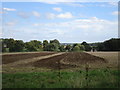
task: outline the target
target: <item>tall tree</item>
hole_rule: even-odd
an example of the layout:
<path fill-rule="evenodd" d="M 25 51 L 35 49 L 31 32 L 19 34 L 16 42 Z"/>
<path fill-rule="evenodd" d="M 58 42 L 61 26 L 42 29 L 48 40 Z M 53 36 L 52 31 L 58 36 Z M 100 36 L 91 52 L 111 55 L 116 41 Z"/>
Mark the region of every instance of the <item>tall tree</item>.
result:
<path fill-rule="evenodd" d="M 8 47 L 10 52 L 15 52 L 16 51 L 15 48 L 15 40 L 11 38 L 9 39 L 5 39 L 3 40 L 3 44 L 7 46 L 6 47 L 7 49 Z"/>
<path fill-rule="evenodd" d="M 90 51 L 91 50 L 91 46 L 86 42 L 82 42 L 81 45 L 84 45 L 85 49 L 85 51 Z"/>
<path fill-rule="evenodd" d="M 29 42 L 26 42 L 25 45 L 25 49 L 26 47 L 28 51 L 41 51 L 42 49 L 42 45 L 41 41 L 33 40 Z"/>
<path fill-rule="evenodd" d="M 64 45 L 60 45 L 59 49 L 60 49 L 61 52 L 64 52 L 65 50 L 65 46 Z"/>
<path fill-rule="evenodd" d="M 24 42 L 21 40 L 15 40 L 15 47 L 14 45 L 15 52 L 22 52 L 24 48 Z"/>
<path fill-rule="evenodd" d="M 61 51 L 59 50 L 60 44 L 60 42 L 56 39 L 52 40 L 50 40 L 50 42 L 49 46 L 51 46 L 50 49 L 50 50 L 55 51 Z"/>
<path fill-rule="evenodd" d="M 59 48 L 56 44 L 57 43 L 49 43 L 46 48 L 48 52 L 49 51 L 60 51 Z"/>
<path fill-rule="evenodd" d="M 66 45 L 65 51 L 66 50 L 67 51 L 71 51 L 72 50 L 72 46 L 70 45 Z"/>
<path fill-rule="evenodd" d="M 80 47 L 79 46 L 75 46 L 73 49 L 73 51 L 80 51 Z"/>
<path fill-rule="evenodd" d="M 43 42 L 43 50 L 46 51 L 47 51 L 47 48 L 48 42 L 49 41 L 45 40 Z"/>
<path fill-rule="evenodd" d="M 56 43 L 59 47 L 60 43 L 57 39 L 53 39 L 55 40 L 50 40 L 50 43 Z"/>

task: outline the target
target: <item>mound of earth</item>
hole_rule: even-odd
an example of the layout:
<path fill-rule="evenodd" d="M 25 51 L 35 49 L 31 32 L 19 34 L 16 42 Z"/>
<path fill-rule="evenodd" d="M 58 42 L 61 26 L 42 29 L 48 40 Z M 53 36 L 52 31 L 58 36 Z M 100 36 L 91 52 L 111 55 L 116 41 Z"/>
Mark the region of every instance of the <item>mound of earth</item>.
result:
<path fill-rule="evenodd" d="M 104 59 L 93 55 L 87 54 L 89 53 L 79 52 L 70 52 L 72 53 L 67 53 L 66 57 L 64 58 L 63 62 L 73 63 L 82 64 L 91 63 L 100 62 L 98 63 L 102 62 L 100 63 L 106 62 Z"/>
<path fill-rule="evenodd" d="M 61 65 L 60 60 L 64 59 L 64 56 L 65 58 L 67 54 L 66 53 L 61 55 L 60 55 L 48 58 L 44 59 L 41 60 L 33 63 L 33 66 L 36 67 L 44 67 L 52 69 L 60 69 L 65 68 L 76 67 L 72 65 L 68 65 L 62 64 Z"/>
<path fill-rule="evenodd" d="M 71 53 L 67 53 L 60 55 L 44 59 L 38 61 L 31 64 L 35 67 L 43 67 L 53 69 L 60 69 L 73 68 L 78 66 L 75 64 L 80 64 L 93 63 L 99 62 L 100 63 L 105 63 L 106 61 L 102 58 L 88 54 L 89 53 L 79 52 L 69 52 Z"/>

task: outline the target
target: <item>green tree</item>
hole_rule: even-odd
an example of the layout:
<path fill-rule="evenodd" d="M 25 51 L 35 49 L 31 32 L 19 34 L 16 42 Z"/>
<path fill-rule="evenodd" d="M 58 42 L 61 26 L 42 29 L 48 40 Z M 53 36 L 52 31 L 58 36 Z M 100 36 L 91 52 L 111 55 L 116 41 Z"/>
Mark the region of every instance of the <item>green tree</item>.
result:
<path fill-rule="evenodd" d="M 50 44 L 48 45 L 49 47 L 49 51 L 61 51 L 59 50 L 60 44 L 60 42 L 56 39 L 52 40 L 50 40 Z"/>
<path fill-rule="evenodd" d="M 84 51 L 85 49 L 84 45 L 80 45 L 79 47 L 81 51 Z"/>
<path fill-rule="evenodd" d="M 105 49 L 105 47 L 103 43 L 97 43 L 96 46 L 97 51 L 104 51 Z"/>
<path fill-rule="evenodd" d="M 66 50 L 67 51 L 71 51 L 72 50 L 72 46 L 70 45 L 66 45 L 65 51 Z"/>
<path fill-rule="evenodd" d="M 75 51 L 73 50 L 76 46 L 79 47 L 80 51 L 84 51 L 85 49 L 84 45 L 78 44 L 79 43 L 75 43 L 74 45 L 73 43 L 72 51 Z"/>
<path fill-rule="evenodd" d="M 42 45 L 41 41 L 33 40 L 29 42 L 26 42 L 25 44 L 25 48 L 29 51 L 41 51 L 42 49 Z"/>
<path fill-rule="evenodd" d="M 73 49 L 74 47 L 79 45 L 80 44 L 76 43 L 74 44 L 73 45 Z"/>
<path fill-rule="evenodd" d="M 65 46 L 64 45 L 60 45 L 59 50 L 62 52 L 66 51 L 65 50 Z"/>
<path fill-rule="evenodd" d="M 24 48 L 24 42 L 21 40 L 15 40 L 15 47 L 14 45 L 15 52 L 22 52 Z"/>
<path fill-rule="evenodd" d="M 91 50 L 91 46 L 86 42 L 82 42 L 81 45 L 84 45 L 85 49 L 85 51 L 90 51 Z"/>
<path fill-rule="evenodd" d="M 9 39 L 2 39 L 2 51 L 5 52 L 9 52 L 7 51 L 12 52 L 19 52 L 23 51 L 24 46 L 24 42 L 21 40 L 15 40 L 11 38 Z"/>
<path fill-rule="evenodd" d="M 49 41 L 45 40 L 43 42 L 43 50 L 46 51 L 47 51 L 47 48 L 48 42 Z"/>
<path fill-rule="evenodd" d="M 73 51 L 78 51 L 76 52 L 80 51 L 80 47 L 79 46 L 75 46 L 73 49 Z"/>
<path fill-rule="evenodd" d="M 55 44 L 57 43 L 49 43 L 46 48 L 48 52 L 49 51 L 59 51 L 59 47 Z"/>
<path fill-rule="evenodd" d="M 50 43 L 57 43 L 55 44 L 59 46 L 60 44 L 60 43 L 57 39 L 53 39 L 55 40 L 50 40 Z"/>
<path fill-rule="evenodd" d="M 28 42 L 26 42 L 25 45 L 26 51 L 37 51 L 37 49 L 32 43 Z"/>
<path fill-rule="evenodd" d="M 120 51 L 120 38 L 117 39 L 113 38 L 109 40 L 103 42 L 104 46 L 104 50 L 109 51 Z"/>
<path fill-rule="evenodd" d="M 16 51 L 15 48 L 15 40 L 11 38 L 9 39 L 3 39 L 2 45 L 3 43 L 3 49 L 8 48 L 9 48 L 10 53 L 11 52 L 15 52 Z M 4 46 L 5 46 L 5 47 L 4 48 Z"/>

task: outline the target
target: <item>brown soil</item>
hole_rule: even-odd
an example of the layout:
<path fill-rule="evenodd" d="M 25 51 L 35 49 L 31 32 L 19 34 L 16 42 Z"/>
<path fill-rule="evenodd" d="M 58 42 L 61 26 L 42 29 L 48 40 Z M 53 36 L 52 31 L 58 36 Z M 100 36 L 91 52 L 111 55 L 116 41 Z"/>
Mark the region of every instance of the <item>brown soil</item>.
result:
<path fill-rule="evenodd" d="M 102 58 L 88 54 L 89 53 L 77 52 L 70 52 L 72 53 L 67 53 L 67 55 L 64 59 L 63 61 L 66 62 L 68 62 L 71 63 L 69 62 L 82 64 L 90 63 L 101 62 L 105 62 L 107 61 Z"/>
<path fill-rule="evenodd" d="M 50 52 L 43 52 L 39 53 L 33 53 L 19 54 L 10 54 L 6 55 L 8 54 L 2 55 L 2 64 L 6 64 L 11 63 L 22 60 L 31 58 L 43 56 L 55 54 L 56 53 Z"/>
<path fill-rule="evenodd" d="M 72 53 L 67 53 L 60 55 L 52 57 L 45 59 L 43 59 L 33 63 L 28 63 L 31 64 L 35 67 L 44 67 L 52 69 L 61 69 L 72 68 L 77 67 L 77 65 L 73 63 L 81 64 L 92 63 L 100 62 L 103 63 L 107 62 L 104 60 L 105 59 L 95 56 L 91 55 L 87 53 L 79 52 L 70 52 Z M 63 62 L 65 63 L 61 63 L 61 61 Z M 66 63 L 67 61 L 67 65 Z"/>
<path fill-rule="evenodd" d="M 41 60 L 33 63 L 33 66 L 36 67 L 44 67 L 52 69 L 61 69 L 65 68 L 76 67 L 72 65 L 68 65 L 62 64 L 61 65 L 60 60 L 64 59 L 66 57 L 67 53 L 60 55 L 48 58 L 44 59 Z"/>

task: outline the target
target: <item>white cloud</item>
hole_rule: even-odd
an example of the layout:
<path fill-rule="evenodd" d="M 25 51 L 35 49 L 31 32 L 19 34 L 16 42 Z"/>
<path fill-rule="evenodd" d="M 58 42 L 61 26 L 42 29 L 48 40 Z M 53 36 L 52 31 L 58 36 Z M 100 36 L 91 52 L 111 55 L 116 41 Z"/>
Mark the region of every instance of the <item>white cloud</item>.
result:
<path fill-rule="evenodd" d="M 112 15 L 120 15 L 120 12 L 116 11 L 112 12 Z"/>
<path fill-rule="evenodd" d="M 51 13 L 47 13 L 46 15 L 47 19 L 53 19 L 58 18 L 65 19 L 69 19 L 75 17 L 71 14 L 73 13 L 67 12 L 58 14 Z"/>
<path fill-rule="evenodd" d="M 68 2 L 80 2 L 82 0 L 46 0 L 42 1 L 44 0 L 38 0 L 44 3 L 53 4 L 57 4 L 66 2 L 70 3 Z M 83 1 L 87 2 L 85 1 L 89 2 L 86 0 L 82 1 L 85 2 Z"/>
<path fill-rule="evenodd" d="M 25 12 L 18 12 L 18 16 L 19 16 L 26 19 L 27 18 L 29 18 L 29 14 Z"/>
<path fill-rule="evenodd" d="M 86 7 L 84 5 L 76 3 L 66 3 L 67 5 L 75 7 Z M 65 4 L 65 3 L 64 2 L 64 4 Z"/>
<path fill-rule="evenodd" d="M 36 17 L 40 17 L 40 13 L 36 11 L 33 11 L 32 14 Z"/>
<path fill-rule="evenodd" d="M 8 11 L 16 11 L 16 9 L 10 8 L 3 8 L 3 10 Z"/>
<path fill-rule="evenodd" d="M 88 30 L 98 32 L 98 31 L 101 32 L 108 30 L 112 30 L 113 29 L 114 30 L 113 26 L 117 26 L 117 22 L 110 21 L 108 20 L 100 19 L 96 17 L 91 17 L 93 18 L 85 19 L 78 19 L 72 22 L 73 25 L 71 26 L 76 26 L 73 28 L 77 28 L 75 29 L 80 28 L 84 30 Z"/>
<path fill-rule="evenodd" d="M 52 23 L 47 23 L 43 24 L 43 23 L 34 24 L 34 26 L 44 26 L 45 27 L 58 28 L 56 27 L 61 28 L 59 27 L 64 28 L 72 28 L 70 27 L 77 28 L 73 30 L 76 30 L 78 28 L 85 29 L 89 29 L 87 30 L 92 29 L 92 30 L 95 29 L 96 30 L 97 29 L 101 30 L 105 28 L 103 27 L 110 27 L 111 25 L 114 26 L 112 25 L 117 25 L 117 22 L 110 21 L 108 20 L 100 19 L 96 17 L 90 17 L 92 18 L 84 19 L 77 19 L 72 21 L 66 22 Z M 102 27 L 102 29 L 100 28 L 98 27 Z M 93 28 L 96 27 L 98 28 Z"/>
<path fill-rule="evenodd" d="M 54 7 L 56 8 L 54 8 L 52 9 L 58 12 L 61 12 L 62 10 L 62 9 L 58 7 Z"/>
<path fill-rule="evenodd" d="M 56 29 L 54 30 L 52 29 L 48 31 L 50 33 L 48 34 L 57 35 L 55 36 L 59 35 L 63 35 L 65 32 L 60 29 Z"/>
<path fill-rule="evenodd" d="M 100 37 L 109 37 L 115 35 L 116 35 L 117 31 L 117 25 L 118 25 L 117 21 L 111 21 L 103 19 L 100 19 L 96 17 L 90 17 L 92 18 L 84 19 L 78 19 L 67 22 L 51 23 L 42 23 L 34 24 L 34 26 L 36 25 L 37 27 L 41 27 L 41 30 L 44 30 L 44 33 L 47 37 L 47 35 L 51 35 L 52 38 L 53 36 L 53 34 L 60 38 L 61 36 L 61 38 L 64 37 L 69 38 L 69 36 L 73 36 L 74 40 L 76 38 L 74 37 L 85 38 L 84 36 L 85 34 L 85 36 L 88 35 L 88 38 L 92 38 L 93 36 L 93 40 L 94 39 L 99 37 L 100 40 Z"/>
<path fill-rule="evenodd" d="M 9 26 L 13 26 L 17 23 L 15 22 L 7 22 L 6 25 Z"/>
<path fill-rule="evenodd" d="M 37 23 L 33 24 L 33 26 L 40 26 L 38 25 L 40 24 Z"/>
<path fill-rule="evenodd" d="M 113 6 L 118 6 L 118 2 L 109 2 L 108 4 L 112 5 Z"/>
<path fill-rule="evenodd" d="M 25 19 L 31 17 L 29 16 L 34 16 L 38 18 L 41 16 L 40 13 L 36 11 L 31 11 L 33 12 L 18 12 L 17 15 Z"/>
<path fill-rule="evenodd" d="M 62 19 L 67 18 L 65 19 L 73 18 L 73 17 L 72 13 L 68 12 L 64 13 L 62 13 L 56 16 L 58 18 L 64 18 Z"/>
<path fill-rule="evenodd" d="M 39 38 L 41 40 L 47 39 L 47 40 L 51 39 L 55 39 L 55 38 L 62 41 L 63 42 L 82 42 L 84 40 L 88 42 L 88 41 L 92 41 L 92 42 L 96 40 L 97 41 L 103 40 L 114 37 L 116 35 L 117 37 L 118 29 L 118 25 L 117 21 L 113 21 L 102 19 L 95 17 L 90 17 L 92 18 L 81 19 L 77 19 L 71 20 L 64 22 L 42 23 L 35 23 L 32 25 L 28 24 L 26 27 L 26 25 L 21 27 L 22 26 L 18 27 L 12 29 L 12 27 L 10 30 L 7 28 L 6 32 L 3 33 L 5 34 L 8 30 L 12 33 L 14 32 L 15 37 L 19 38 L 23 38 L 24 39 L 21 35 L 25 36 L 25 35 L 29 36 L 27 37 L 27 40 L 33 39 L 37 39 Z M 8 24 L 11 25 L 15 25 L 9 22 Z M 8 35 L 9 37 L 9 34 Z"/>
<path fill-rule="evenodd" d="M 42 3 L 53 4 L 63 4 L 75 7 L 84 7 L 84 5 L 82 4 L 75 3 L 77 2 L 73 0 L 65 1 L 67 0 L 62 0 L 58 1 L 48 1 L 50 2 L 46 1 Z"/>
<path fill-rule="evenodd" d="M 3 14 L 7 12 L 0 11 L 0 14 Z"/>
<path fill-rule="evenodd" d="M 42 3 L 53 4 L 59 4 L 59 2 L 55 2 L 49 1 L 45 1 Z"/>
<path fill-rule="evenodd" d="M 52 13 L 47 13 L 46 15 L 47 19 L 52 19 L 56 18 L 56 15 Z"/>

